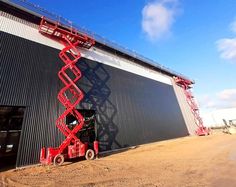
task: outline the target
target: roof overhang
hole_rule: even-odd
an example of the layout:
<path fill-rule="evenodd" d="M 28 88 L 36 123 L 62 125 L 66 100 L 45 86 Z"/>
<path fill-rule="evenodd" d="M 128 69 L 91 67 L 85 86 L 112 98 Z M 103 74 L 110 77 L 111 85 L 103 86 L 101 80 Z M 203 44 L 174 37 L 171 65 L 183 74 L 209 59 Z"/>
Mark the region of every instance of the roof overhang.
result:
<path fill-rule="evenodd" d="M 80 32 L 90 36 L 90 37 L 94 38 L 96 47 L 120 56 L 150 69 L 154 70 L 172 77 L 179 77 L 183 79 L 187 80 L 194 84 L 194 81 L 183 75 L 167 68 L 156 62 L 137 53 L 121 46 L 110 41 L 96 34 L 77 26 L 70 21 L 62 17 L 48 11 L 42 8 L 27 1 L 23 0 L 0 0 L 0 6 L 2 10 L 17 16 L 21 18 L 34 23 L 39 24 L 42 16 L 44 16 L 50 19 L 55 21 L 59 21 L 63 27 L 68 28 L 72 26 Z"/>

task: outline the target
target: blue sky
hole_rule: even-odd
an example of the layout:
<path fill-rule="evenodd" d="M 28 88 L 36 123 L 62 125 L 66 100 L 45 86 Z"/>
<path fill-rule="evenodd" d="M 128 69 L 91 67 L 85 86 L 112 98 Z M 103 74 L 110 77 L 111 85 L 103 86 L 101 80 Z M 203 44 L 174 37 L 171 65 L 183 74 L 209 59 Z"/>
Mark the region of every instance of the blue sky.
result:
<path fill-rule="evenodd" d="M 120 44 L 141 54 L 152 59 L 165 66 L 183 74 L 195 80 L 194 92 L 202 111 L 209 111 L 221 108 L 236 107 L 236 10 L 236 0 L 141 0 L 137 1 L 131 0 L 110 0 L 90 1 L 80 0 L 54 1 L 32 0 L 30 1 L 60 15 L 110 40 Z"/>

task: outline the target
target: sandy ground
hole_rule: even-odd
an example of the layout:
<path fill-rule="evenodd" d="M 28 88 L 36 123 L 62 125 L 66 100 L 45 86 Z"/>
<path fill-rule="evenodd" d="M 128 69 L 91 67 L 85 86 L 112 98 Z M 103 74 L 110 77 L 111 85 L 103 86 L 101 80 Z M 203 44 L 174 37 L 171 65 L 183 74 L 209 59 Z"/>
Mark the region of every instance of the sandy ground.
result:
<path fill-rule="evenodd" d="M 67 162 L 62 166 L 58 167 L 50 166 L 38 166 L 31 168 L 16 170 L 11 170 L 0 173 L 0 186 L 81 186 L 85 187 L 100 186 L 167 186 L 172 187 L 177 186 L 181 187 L 190 186 L 196 187 L 197 186 L 236 186 L 236 135 L 218 134 L 214 134 L 206 137 L 189 137 L 149 144 L 125 151 L 100 158 L 101 159 L 90 161 L 83 161 L 72 163 Z"/>

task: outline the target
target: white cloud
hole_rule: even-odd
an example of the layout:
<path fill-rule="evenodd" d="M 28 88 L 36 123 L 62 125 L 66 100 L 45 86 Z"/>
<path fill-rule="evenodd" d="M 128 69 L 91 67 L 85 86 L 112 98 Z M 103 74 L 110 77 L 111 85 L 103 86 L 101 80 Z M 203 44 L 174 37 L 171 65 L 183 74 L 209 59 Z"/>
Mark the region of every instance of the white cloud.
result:
<path fill-rule="evenodd" d="M 227 100 L 231 101 L 232 100 L 236 101 L 236 89 L 228 89 L 224 90 L 218 93 L 217 95 L 220 99 Z"/>
<path fill-rule="evenodd" d="M 207 110 L 211 110 L 227 108 L 236 107 L 236 88 L 232 88 L 234 89 L 226 89 L 219 92 L 213 94 L 209 94 L 198 96 L 199 101 L 200 109 Z"/>
<path fill-rule="evenodd" d="M 223 38 L 219 40 L 216 42 L 217 48 L 220 53 L 220 57 L 224 59 L 233 62 L 231 63 L 236 63 L 236 39 L 235 37 L 233 38 Z M 230 30 L 234 33 L 236 33 L 236 20 L 230 24 Z"/>
<path fill-rule="evenodd" d="M 230 28 L 232 32 L 236 33 L 236 20 L 234 21 L 230 24 Z"/>
<path fill-rule="evenodd" d="M 174 21 L 174 16 L 176 15 L 176 11 L 177 11 L 176 7 L 178 3 L 178 0 L 161 0 L 157 1 L 151 2 L 146 5 L 145 6 L 142 11 L 142 28 L 143 30 L 147 35 L 149 39 L 154 40 L 160 39 L 160 38 L 169 34 L 170 32 L 171 27 Z"/>
<path fill-rule="evenodd" d="M 223 38 L 225 39 L 221 39 L 217 41 L 217 46 L 218 50 L 220 53 L 220 57 L 224 59 L 229 60 L 234 63 L 236 63 L 236 38 Z"/>

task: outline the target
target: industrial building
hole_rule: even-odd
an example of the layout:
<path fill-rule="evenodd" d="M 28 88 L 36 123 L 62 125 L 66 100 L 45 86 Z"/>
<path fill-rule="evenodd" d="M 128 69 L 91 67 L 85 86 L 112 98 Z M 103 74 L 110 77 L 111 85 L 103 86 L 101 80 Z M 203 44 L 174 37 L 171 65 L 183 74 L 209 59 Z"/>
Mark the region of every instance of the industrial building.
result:
<path fill-rule="evenodd" d="M 236 108 L 234 107 L 230 108 L 216 109 L 210 112 L 207 112 L 203 115 L 202 116 L 204 123 L 205 126 L 212 128 L 220 128 L 225 127 L 225 124 L 223 120 L 226 120 L 229 124 L 230 122 L 233 123 L 235 126 L 236 124 Z"/>
<path fill-rule="evenodd" d="M 187 81 L 189 85 L 194 82 L 180 74 L 174 72 L 138 54 L 123 48 L 99 37 L 72 25 L 79 31 L 85 33 L 94 38 L 95 44 L 89 49 L 79 49 L 82 56 L 76 64 L 83 74 L 77 85 L 84 92 L 84 98 L 77 107 L 84 113 L 95 113 L 97 117 L 96 129 L 100 152 L 123 148 L 157 141 L 171 139 L 190 135 L 194 135 L 199 126 L 186 96 L 186 90 L 180 84 L 176 84 L 176 77 Z M 58 21 L 65 27 L 70 27 L 70 22 L 26 1 L 8 1 L 0 0 L 0 40 L 1 44 L 0 67 L 0 144 L 0 157 L 15 156 L 16 167 L 24 166 L 39 163 L 41 147 L 58 147 L 65 138 L 55 125 L 55 121 L 65 109 L 57 99 L 57 95 L 62 87 L 62 83 L 58 78 L 57 74 L 63 64 L 58 56 L 63 45 L 39 33 L 38 29 L 42 16 Z"/>

